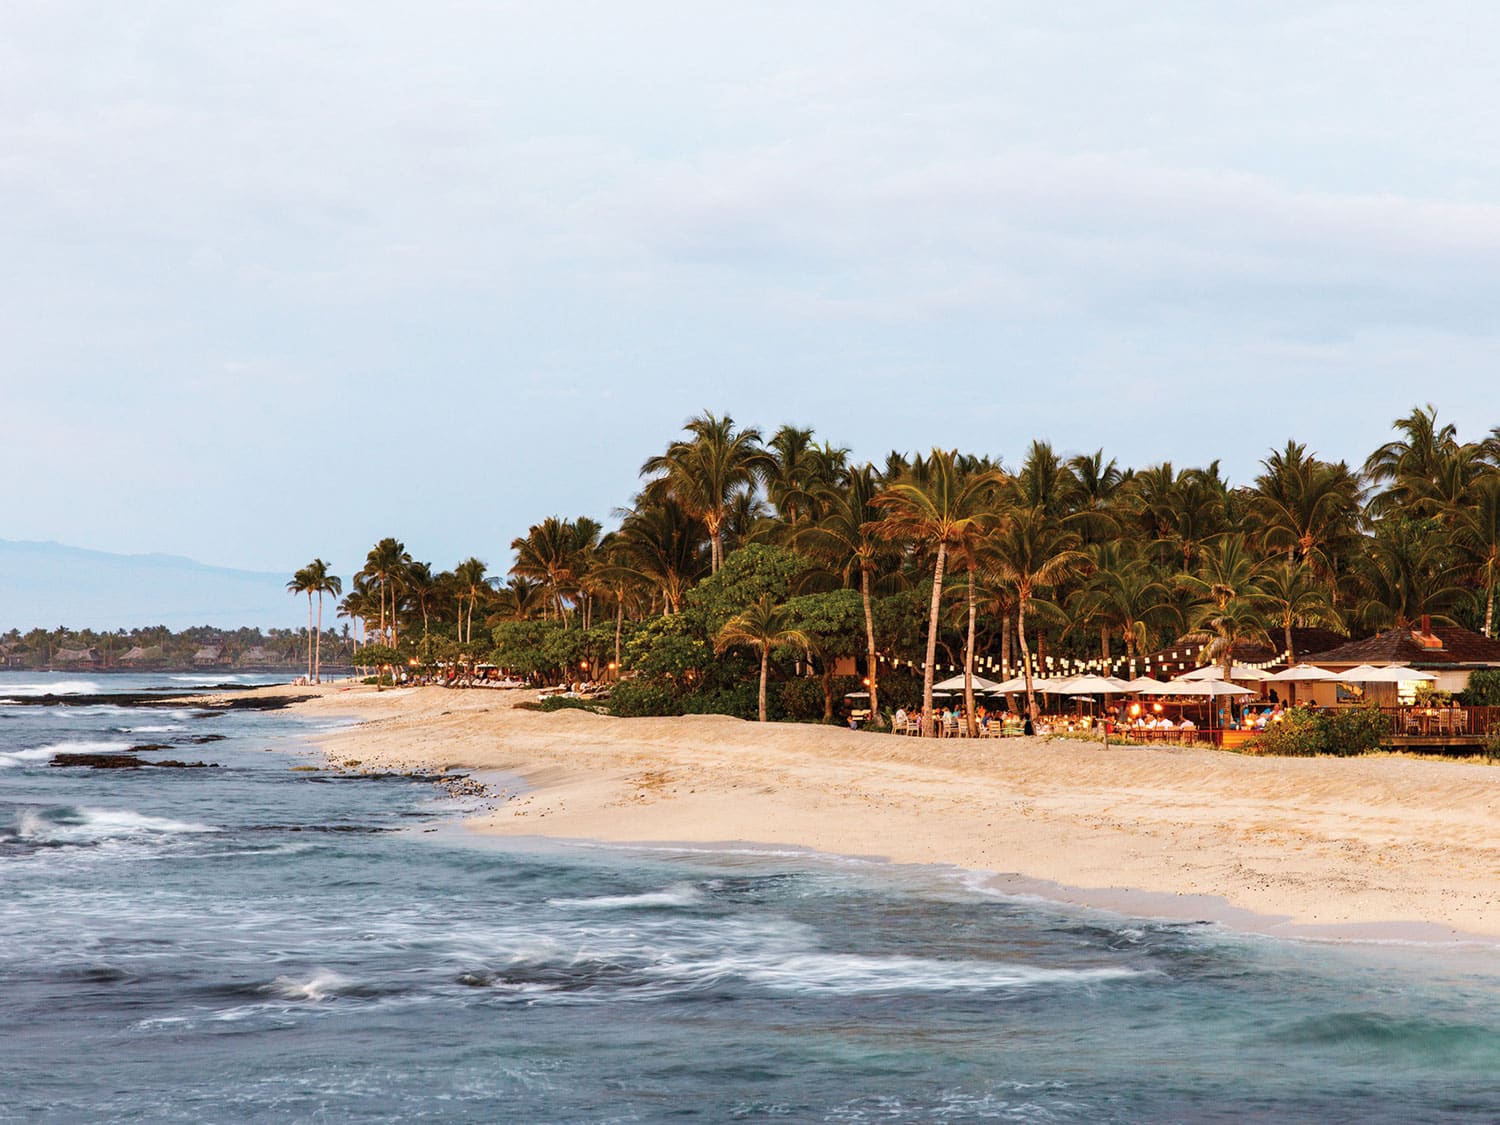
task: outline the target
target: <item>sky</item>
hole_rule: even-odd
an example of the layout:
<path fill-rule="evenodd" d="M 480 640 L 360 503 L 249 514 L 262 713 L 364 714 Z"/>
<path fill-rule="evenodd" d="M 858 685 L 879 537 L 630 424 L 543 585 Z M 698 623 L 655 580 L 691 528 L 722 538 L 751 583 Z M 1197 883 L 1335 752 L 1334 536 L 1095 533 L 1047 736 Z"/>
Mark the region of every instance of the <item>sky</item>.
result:
<path fill-rule="evenodd" d="M 1466 3 L 947 2 L 386 2 L 9 0 L 0 9 L 0 469 L 8 483 L 0 538 L 184 555 L 214 565 L 288 572 L 318 555 L 346 575 L 387 534 L 441 568 L 474 554 L 503 569 L 510 540 L 546 515 L 609 517 L 636 490 L 638 468 L 704 409 L 768 430 L 791 422 L 877 462 L 891 449 L 960 448 L 1017 463 L 1033 436 L 1069 453 L 1102 449 L 1125 465 L 1221 463 L 1234 482 L 1250 481 L 1267 452 L 1294 437 L 1326 457 L 1361 461 L 1414 406 L 1430 402 L 1469 439 L 1500 423 L 1500 116 L 1494 113 L 1493 58 L 1500 8 Z"/>

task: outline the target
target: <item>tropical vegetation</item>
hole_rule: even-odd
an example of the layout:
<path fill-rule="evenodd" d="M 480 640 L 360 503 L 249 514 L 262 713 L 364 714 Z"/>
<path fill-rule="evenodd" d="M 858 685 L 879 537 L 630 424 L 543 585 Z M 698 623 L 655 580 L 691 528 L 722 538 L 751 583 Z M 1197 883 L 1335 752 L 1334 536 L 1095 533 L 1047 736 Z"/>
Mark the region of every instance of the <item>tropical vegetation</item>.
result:
<path fill-rule="evenodd" d="M 1031 677 L 1062 667 L 1093 667 L 1136 676 L 1143 656 L 1184 636 L 1202 640 L 1207 658 L 1227 665 L 1236 649 L 1257 643 L 1296 660 L 1294 628 L 1315 626 L 1357 636 L 1427 618 L 1493 633 L 1500 564 L 1500 427 L 1468 442 L 1429 405 L 1395 421 L 1393 435 L 1360 464 L 1328 459 L 1295 440 L 1267 452 L 1253 481 L 1232 484 L 1218 465 L 1123 467 L 1102 450 L 1070 457 L 1034 440 L 1016 462 L 941 448 L 867 462 L 797 426 L 766 433 L 723 414 L 701 413 L 661 452 L 642 460 L 640 488 L 604 523 L 588 516 L 546 515 L 514 537 L 510 564 L 494 570 L 477 555 L 446 571 L 415 559 L 398 538 L 379 540 L 343 592 L 337 612 L 408 662 L 489 663 L 540 682 L 610 680 L 618 714 L 721 711 L 746 717 L 835 719 L 845 699 L 880 716 L 900 705 L 932 711 L 935 679 L 962 672 L 967 701 L 978 673 L 1022 678 L 1015 705 L 1036 711 Z M 292 589 L 316 597 L 314 578 L 299 572 Z"/>

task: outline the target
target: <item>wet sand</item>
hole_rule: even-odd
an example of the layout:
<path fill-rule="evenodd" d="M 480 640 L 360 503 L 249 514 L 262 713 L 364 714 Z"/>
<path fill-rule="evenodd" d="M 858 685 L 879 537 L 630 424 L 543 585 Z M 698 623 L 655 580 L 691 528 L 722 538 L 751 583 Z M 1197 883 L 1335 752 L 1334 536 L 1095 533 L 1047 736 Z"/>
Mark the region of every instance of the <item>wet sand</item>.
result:
<path fill-rule="evenodd" d="M 1061 739 L 924 740 L 800 724 L 758 724 L 720 716 L 620 720 L 573 710 L 546 714 L 514 708 L 532 692 L 427 688 L 386 690 L 325 684 L 295 706 L 306 713 L 355 716 L 361 725 L 321 739 L 329 758 L 371 769 L 496 770 L 524 778 L 526 792 L 468 823 L 477 832 L 636 843 L 773 844 L 997 873 L 995 887 L 1144 915 L 1219 919 L 1240 928 L 1307 935 L 1443 940 L 1465 935 L 1500 937 L 1500 767 L 1383 756 L 1358 759 L 1276 759 L 1189 748 L 1113 748 Z"/>

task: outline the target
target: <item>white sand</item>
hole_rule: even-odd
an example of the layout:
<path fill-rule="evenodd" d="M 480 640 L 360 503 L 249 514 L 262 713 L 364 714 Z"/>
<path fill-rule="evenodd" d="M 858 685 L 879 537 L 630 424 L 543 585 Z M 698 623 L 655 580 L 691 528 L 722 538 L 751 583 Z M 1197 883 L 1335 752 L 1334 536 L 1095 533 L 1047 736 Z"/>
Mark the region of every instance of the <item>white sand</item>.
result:
<path fill-rule="evenodd" d="M 1500 767 L 1383 756 L 1359 759 L 1269 759 L 1206 750 L 1117 748 L 1060 740 L 923 740 L 807 725 L 751 723 L 729 718 L 615 719 L 574 711 L 541 714 L 512 708 L 533 693 L 427 688 L 390 691 L 326 686 L 298 707 L 325 714 L 350 714 L 366 721 L 323 741 L 331 758 L 377 768 L 504 770 L 525 777 L 531 791 L 471 825 L 482 832 L 637 842 L 757 842 L 918 863 L 943 863 L 1062 884 L 1057 896 L 1140 913 L 1206 915 L 1214 899 L 1263 919 L 1317 927 L 1380 924 L 1384 933 L 1448 934 L 1500 935 Z"/>

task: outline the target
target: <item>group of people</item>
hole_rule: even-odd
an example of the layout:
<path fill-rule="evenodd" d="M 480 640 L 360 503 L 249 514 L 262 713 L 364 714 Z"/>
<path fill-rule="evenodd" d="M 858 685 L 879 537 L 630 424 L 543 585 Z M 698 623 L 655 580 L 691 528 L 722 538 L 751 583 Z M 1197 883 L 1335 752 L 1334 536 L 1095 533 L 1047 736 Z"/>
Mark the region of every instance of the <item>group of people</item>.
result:
<path fill-rule="evenodd" d="M 1005 710 L 990 711 L 984 704 L 978 704 L 975 710 L 975 720 L 981 733 L 987 733 L 993 728 L 1015 728 L 1026 734 L 1036 733 L 1029 718 L 1021 714 Z M 966 710 L 962 706 L 945 705 L 941 708 L 934 708 L 933 721 L 940 733 L 947 732 L 967 731 L 968 719 Z M 899 706 L 893 716 L 893 732 L 902 733 L 923 734 L 923 714 L 918 708 L 910 712 Z"/>

